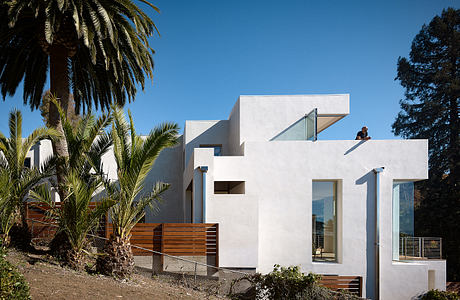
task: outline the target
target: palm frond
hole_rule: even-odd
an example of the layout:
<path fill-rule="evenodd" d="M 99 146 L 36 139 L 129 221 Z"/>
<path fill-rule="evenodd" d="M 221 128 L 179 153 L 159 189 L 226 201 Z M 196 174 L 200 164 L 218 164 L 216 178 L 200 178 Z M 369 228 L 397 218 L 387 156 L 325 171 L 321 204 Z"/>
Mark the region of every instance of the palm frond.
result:
<path fill-rule="evenodd" d="M 47 205 L 51 208 L 52 212 L 55 208 L 55 203 L 52 199 L 51 194 L 51 188 L 49 184 L 50 183 L 43 183 L 41 184 L 36 186 L 32 189 L 29 192 L 29 197 L 39 203 L 42 203 Z"/>
<path fill-rule="evenodd" d="M 22 144 L 21 151 L 21 155 L 19 158 L 19 162 L 22 166 L 24 163 L 25 157 L 32 147 L 34 145 L 41 140 L 46 139 L 54 139 L 61 136 L 61 135 L 58 131 L 53 128 L 48 128 L 42 127 L 34 130 L 25 140 Z"/>
<path fill-rule="evenodd" d="M 157 207 L 161 199 L 161 195 L 169 188 L 169 184 L 158 182 L 150 192 L 144 192 L 145 188 L 144 184 L 147 176 L 160 152 L 164 149 L 176 145 L 177 141 L 178 128 L 177 124 L 167 123 L 161 125 L 156 128 L 144 139 L 137 135 L 135 131 L 133 119 L 129 112 L 129 125 L 126 120 L 120 107 L 113 107 L 113 122 L 111 135 L 113 140 L 115 159 L 117 163 L 118 183 L 105 184 L 108 197 L 116 200 L 116 204 L 112 208 L 110 212 L 112 220 L 115 235 L 119 236 L 123 238 L 128 235 L 133 227 L 144 215 L 147 207 L 154 209 Z"/>
<path fill-rule="evenodd" d="M 58 135 L 55 130 L 43 128 L 39 128 L 35 130 L 25 139 L 22 138 L 22 117 L 21 112 L 17 110 L 13 110 L 10 114 L 9 122 L 10 136 L 8 139 L 2 135 L 0 139 L 0 169 L 2 180 L 8 177 L 8 183 L 0 183 L 0 195 L 2 203 L 0 209 L 0 222 L 6 227 L 12 219 L 11 213 L 18 217 L 18 212 L 22 211 L 23 204 L 30 190 L 40 184 L 41 181 L 52 175 L 48 165 L 41 170 L 35 167 L 28 168 L 24 166 L 26 156 L 34 144 L 46 138 L 53 137 Z M 21 218 L 24 223 L 24 215 L 21 214 Z"/>
<path fill-rule="evenodd" d="M 64 46 L 72 45 L 78 52 L 71 57 L 70 76 L 77 111 L 82 107 L 90 108 L 93 104 L 97 107 L 108 108 L 113 101 L 122 104 L 134 100 L 138 85 L 144 90 L 146 77 L 152 78 L 154 65 L 152 56 L 154 52 L 149 43 L 149 38 L 160 31 L 146 12 L 142 11 L 137 4 L 146 4 L 148 9 L 159 13 L 158 8 L 148 1 L 144 0 L 135 1 L 119 0 L 108 1 L 94 0 L 85 3 L 79 0 L 31 1 L 20 0 L 3 2 L 0 8 L 0 89 L 3 96 L 14 94 L 20 82 L 24 80 L 24 102 L 28 102 L 33 109 L 39 106 L 49 66 L 46 50 L 52 43 L 59 43 L 63 39 L 69 41 Z"/>
<path fill-rule="evenodd" d="M 161 182 L 157 182 L 154 187 L 153 190 L 146 195 L 143 195 L 136 203 L 133 209 L 134 213 L 136 217 L 130 225 L 127 231 L 129 231 L 144 217 L 146 208 L 148 208 L 155 213 L 159 211 L 159 205 L 162 201 L 161 195 L 165 192 L 170 188 L 170 184 L 165 183 Z"/>

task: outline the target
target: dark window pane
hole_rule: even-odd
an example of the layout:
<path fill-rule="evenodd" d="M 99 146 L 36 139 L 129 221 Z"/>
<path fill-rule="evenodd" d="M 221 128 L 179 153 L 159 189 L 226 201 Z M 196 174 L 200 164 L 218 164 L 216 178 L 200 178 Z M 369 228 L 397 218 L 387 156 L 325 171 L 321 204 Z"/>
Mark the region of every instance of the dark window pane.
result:
<path fill-rule="evenodd" d="M 27 168 L 31 168 L 31 159 L 32 158 L 28 157 L 26 159 L 25 157 L 24 166 Z"/>
<path fill-rule="evenodd" d="M 332 181 L 313 181 L 312 197 L 312 261 L 336 261 L 337 246 L 337 224 L 336 209 L 337 205 L 336 182 Z"/>

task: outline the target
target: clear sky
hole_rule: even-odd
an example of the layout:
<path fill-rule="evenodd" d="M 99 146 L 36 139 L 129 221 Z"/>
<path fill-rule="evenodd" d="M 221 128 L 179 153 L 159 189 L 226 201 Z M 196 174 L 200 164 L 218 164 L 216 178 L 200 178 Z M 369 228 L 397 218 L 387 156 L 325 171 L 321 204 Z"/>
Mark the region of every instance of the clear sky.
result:
<path fill-rule="evenodd" d="M 145 134 L 158 123 L 164 121 L 175 121 L 183 128 L 185 120 L 208 120 L 226 119 L 239 95 L 306 94 L 350 93 L 351 108 L 349 115 L 319 135 L 319 139 L 353 139 L 363 124 L 368 125 L 370 135 L 375 139 L 392 139 L 391 125 L 400 109 L 399 102 L 405 92 L 395 79 L 398 56 L 408 56 L 412 40 L 422 27 L 448 7 L 459 8 L 460 1 L 436 0 L 387 0 L 383 1 L 295 0 L 278 1 L 266 0 L 242 0 L 234 1 L 212 0 L 151 0 L 161 11 L 161 15 L 149 10 L 162 35 L 152 38 L 151 44 L 156 51 L 153 84 L 149 81 L 144 92 L 138 92 L 135 102 L 127 105 L 132 111 L 138 132 Z M 31 110 L 22 104 L 22 88 L 18 88 L 15 96 L 0 102 L 0 131 L 7 135 L 8 112 L 15 107 L 21 109 L 24 116 L 23 134 L 28 134 L 36 127 L 42 125 L 40 112 Z"/>

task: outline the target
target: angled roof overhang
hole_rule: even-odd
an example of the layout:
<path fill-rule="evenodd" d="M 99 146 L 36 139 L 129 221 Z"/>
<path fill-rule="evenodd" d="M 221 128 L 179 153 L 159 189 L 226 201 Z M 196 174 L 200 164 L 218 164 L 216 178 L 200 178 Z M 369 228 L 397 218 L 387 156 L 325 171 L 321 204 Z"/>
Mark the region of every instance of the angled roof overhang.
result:
<path fill-rule="evenodd" d="M 317 133 L 319 133 L 335 123 L 345 117 L 348 114 L 318 114 L 317 117 Z"/>

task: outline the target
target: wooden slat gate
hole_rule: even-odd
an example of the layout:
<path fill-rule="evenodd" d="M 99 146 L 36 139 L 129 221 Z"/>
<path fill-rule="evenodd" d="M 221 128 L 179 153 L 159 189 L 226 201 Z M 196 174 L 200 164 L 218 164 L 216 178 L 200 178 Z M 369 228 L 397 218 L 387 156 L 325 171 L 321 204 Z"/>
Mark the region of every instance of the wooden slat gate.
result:
<path fill-rule="evenodd" d="M 320 282 L 320 284 L 333 290 L 345 290 L 362 298 L 362 276 L 348 276 L 326 275 L 322 275 Z"/>

